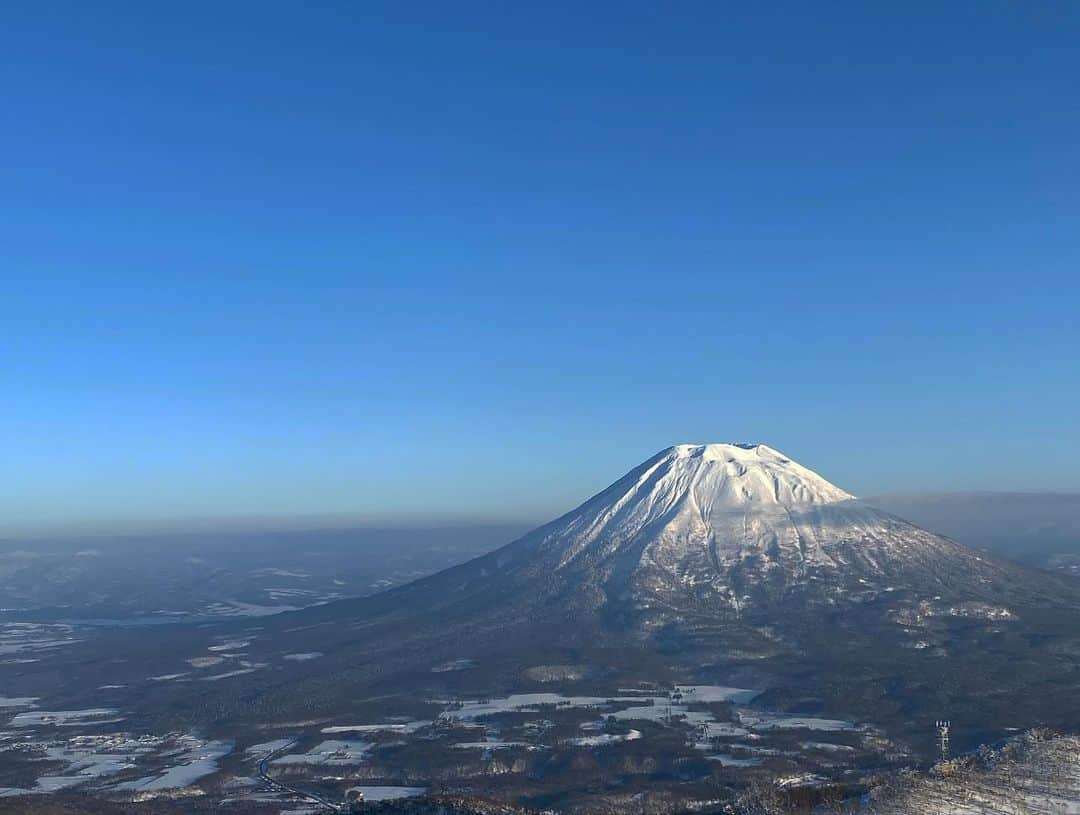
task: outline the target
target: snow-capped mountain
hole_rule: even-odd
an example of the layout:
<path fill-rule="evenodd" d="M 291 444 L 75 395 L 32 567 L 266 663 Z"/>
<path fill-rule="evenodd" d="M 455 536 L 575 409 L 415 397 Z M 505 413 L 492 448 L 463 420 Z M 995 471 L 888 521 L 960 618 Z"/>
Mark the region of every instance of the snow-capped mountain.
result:
<path fill-rule="evenodd" d="M 461 581 L 456 590 L 467 593 L 483 585 L 516 584 L 515 602 L 604 612 L 649 629 L 689 614 L 720 619 L 768 611 L 779 606 L 833 606 L 879 598 L 894 599 L 912 614 L 941 613 L 1006 617 L 1014 613 L 1007 605 L 1018 591 L 1057 594 L 1057 581 L 1041 581 L 1022 567 L 980 553 L 869 506 L 777 450 L 761 444 L 680 444 L 662 451 L 571 512 L 490 555 L 452 572 Z"/>
<path fill-rule="evenodd" d="M 480 558 L 376 596 L 337 602 L 267 619 L 260 637 L 277 652 L 320 652 L 322 658 L 289 669 L 300 678 L 282 684 L 272 704 L 307 708 L 318 698 L 456 685 L 458 673 L 439 666 L 468 664 L 460 678 L 504 693 L 515 692 L 533 667 L 572 665 L 581 676 L 625 677 L 623 681 L 700 680 L 769 688 L 770 704 L 860 718 L 917 740 L 941 712 L 972 727 L 1080 726 L 1080 688 L 1075 681 L 1080 639 L 1080 581 L 1031 569 L 959 544 L 861 502 L 849 493 L 773 448 L 755 444 L 682 444 L 663 450 L 567 514 Z"/>

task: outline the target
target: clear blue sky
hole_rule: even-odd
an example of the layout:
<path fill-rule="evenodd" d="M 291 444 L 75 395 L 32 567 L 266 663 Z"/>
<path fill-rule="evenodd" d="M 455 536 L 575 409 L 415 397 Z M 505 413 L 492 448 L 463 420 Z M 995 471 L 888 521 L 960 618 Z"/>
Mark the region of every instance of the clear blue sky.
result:
<path fill-rule="evenodd" d="M 215 516 L 355 513 L 383 517 L 542 517 L 568 508 L 658 449 L 680 441 L 764 440 L 854 492 L 948 488 L 1079 489 L 1080 6 L 1069 2 L 837 3 L 395 3 L 7 3 L 1 13 L 0 110 L 0 526 Z"/>

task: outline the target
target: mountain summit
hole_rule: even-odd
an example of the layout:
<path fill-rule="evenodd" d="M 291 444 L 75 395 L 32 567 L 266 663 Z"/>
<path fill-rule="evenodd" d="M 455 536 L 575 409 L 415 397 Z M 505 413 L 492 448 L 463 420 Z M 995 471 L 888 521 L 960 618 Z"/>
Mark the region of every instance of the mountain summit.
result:
<path fill-rule="evenodd" d="M 682 500 L 692 500 L 703 512 L 739 510 L 771 505 L 796 506 L 810 504 L 828 504 L 855 498 L 778 451 L 763 444 L 679 444 L 664 450 L 620 480 L 597 498 L 605 498 L 628 487 L 626 499 L 633 502 L 646 501 L 659 507 Z"/>
<path fill-rule="evenodd" d="M 1010 616 L 1014 605 L 1042 596 L 1050 603 L 1074 595 L 1053 578 L 978 552 L 867 505 L 779 451 L 762 444 L 681 444 L 666 448 L 570 512 L 489 555 L 388 594 L 385 602 L 437 608 L 449 618 L 493 614 L 500 620 L 593 619 L 614 630 L 642 638 L 684 630 L 696 638 L 704 631 L 726 636 L 739 626 L 769 624 L 781 618 L 804 624 L 853 605 L 896 620 L 935 614 Z"/>
<path fill-rule="evenodd" d="M 456 567 L 372 597 L 342 601 L 268 619 L 265 638 L 278 650 L 319 651 L 326 656 L 301 668 L 307 684 L 282 686 L 281 705 L 346 686 L 355 697 L 398 693 L 401 687 L 456 687 L 457 674 L 441 668 L 465 660 L 501 691 L 513 692 L 530 666 L 584 665 L 616 682 L 672 678 L 754 682 L 770 688 L 771 702 L 858 714 L 868 720 L 918 730 L 946 709 L 953 720 L 979 723 L 1008 709 L 1011 722 L 1038 724 L 1044 697 L 1075 687 L 1075 654 L 1080 653 L 1080 585 L 1066 577 L 1035 571 L 944 538 L 864 503 L 774 448 L 759 444 L 680 444 L 661 451 L 573 510 L 499 549 Z M 1067 703 L 1080 712 L 1080 691 Z"/>
<path fill-rule="evenodd" d="M 679 444 L 662 451 L 574 510 L 501 551 L 497 561 L 504 574 L 537 567 L 577 588 L 578 599 L 597 605 L 628 605 L 640 610 L 662 607 L 712 615 L 741 614 L 750 607 L 818 600 L 835 604 L 847 593 L 926 582 L 925 589 L 938 594 L 936 571 L 981 570 L 982 559 L 960 545 L 857 502 L 855 497 L 778 451 L 763 444 Z"/>
<path fill-rule="evenodd" d="M 808 513 L 814 508 L 855 500 L 852 496 L 776 450 L 761 444 L 680 444 L 664 450 L 560 520 L 546 537 L 557 539 L 564 555 L 561 567 L 596 546 L 607 555 L 623 547 L 645 544 L 645 551 L 654 551 L 658 543 L 664 548 L 710 548 L 714 556 L 726 552 L 745 551 L 747 545 L 757 548 L 777 548 L 787 541 L 801 547 L 797 533 L 775 536 L 778 524 L 790 531 L 796 513 Z"/>

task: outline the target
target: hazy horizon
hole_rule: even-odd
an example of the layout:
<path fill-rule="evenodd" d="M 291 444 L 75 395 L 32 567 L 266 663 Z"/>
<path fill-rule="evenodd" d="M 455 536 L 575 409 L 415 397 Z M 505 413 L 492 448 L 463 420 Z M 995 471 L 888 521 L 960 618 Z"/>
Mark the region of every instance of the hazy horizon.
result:
<path fill-rule="evenodd" d="M 547 515 L 490 517 L 455 515 L 433 515 L 363 516 L 345 513 L 336 515 L 233 515 L 147 519 L 95 519 L 91 521 L 41 522 L 20 526 L 0 522 L 0 544 L 39 541 L 72 542 L 114 539 L 121 540 L 143 536 L 194 538 L 218 535 L 256 536 L 266 534 L 366 531 L 405 531 L 491 529 L 514 529 L 522 532 L 543 525 L 569 511 L 596 493 L 581 496 L 575 504 L 554 509 Z M 1064 503 L 1080 511 L 1080 491 L 996 490 L 917 490 L 857 496 L 859 500 L 874 504 L 905 517 L 903 509 L 918 508 L 918 516 L 908 519 L 942 534 L 950 534 L 952 524 L 947 512 L 943 518 L 932 511 L 942 505 L 978 503 L 981 499 L 990 499 L 994 518 L 998 522 L 1009 516 L 1010 499 L 1050 502 L 1051 506 Z M 926 517 L 944 522 L 937 525 L 920 521 Z M 963 516 L 959 521 L 966 522 L 971 518 Z M 977 546 L 977 541 L 963 541 Z"/>

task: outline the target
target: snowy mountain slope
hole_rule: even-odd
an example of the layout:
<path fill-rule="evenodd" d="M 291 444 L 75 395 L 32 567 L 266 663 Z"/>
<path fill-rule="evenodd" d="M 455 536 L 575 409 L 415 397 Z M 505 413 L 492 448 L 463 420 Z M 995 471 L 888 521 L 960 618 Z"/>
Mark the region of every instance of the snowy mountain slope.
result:
<path fill-rule="evenodd" d="M 719 618 L 740 617 L 780 606 L 839 605 L 890 595 L 909 604 L 913 614 L 1014 615 L 1007 604 L 1018 598 L 1076 601 L 1057 580 L 1045 580 L 1010 562 L 992 558 L 861 503 L 850 494 L 765 444 L 678 445 L 664 450 L 573 511 L 504 548 L 452 572 L 453 584 L 435 590 L 447 599 L 500 584 L 516 586 L 515 603 L 534 599 L 537 606 L 559 605 L 638 617 L 640 626 L 655 627 L 672 614 L 694 614 Z"/>
<path fill-rule="evenodd" d="M 535 665 L 584 665 L 582 676 L 621 676 L 633 681 L 746 681 L 766 690 L 762 704 L 873 722 L 927 755 L 926 722 L 947 714 L 960 738 L 977 744 L 1000 736 L 1004 727 L 1080 729 L 1080 582 L 983 554 L 871 507 L 783 454 L 763 445 L 712 444 L 671 446 L 568 513 L 485 556 L 373 597 L 336 602 L 262 620 L 248 658 L 270 663 L 277 654 L 320 652 L 320 659 L 289 665 L 286 673 L 248 676 L 214 688 L 215 704 L 226 710 L 292 710 L 302 718 L 334 711 L 342 698 L 483 681 L 486 692 L 516 692 Z M 478 666 L 459 673 L 436 670 L 445 663 Z M 256 694 L 239 688 L 244 683 L 261 683 Z"/>
<path fill-rule="evenodd" d="M 981 756 L 958 760 L 941 766 L 938 778 L 903 777 L 875 792 L 865 806 L 853 812 L 877 815 L 987 815 L 991 813 L 1023 813 L 1027 815 L 1063 815 L 1080 812 L 1080 737 L 1029 733 L 1011 740 L 1002 749 L 986 751 Z"/>

